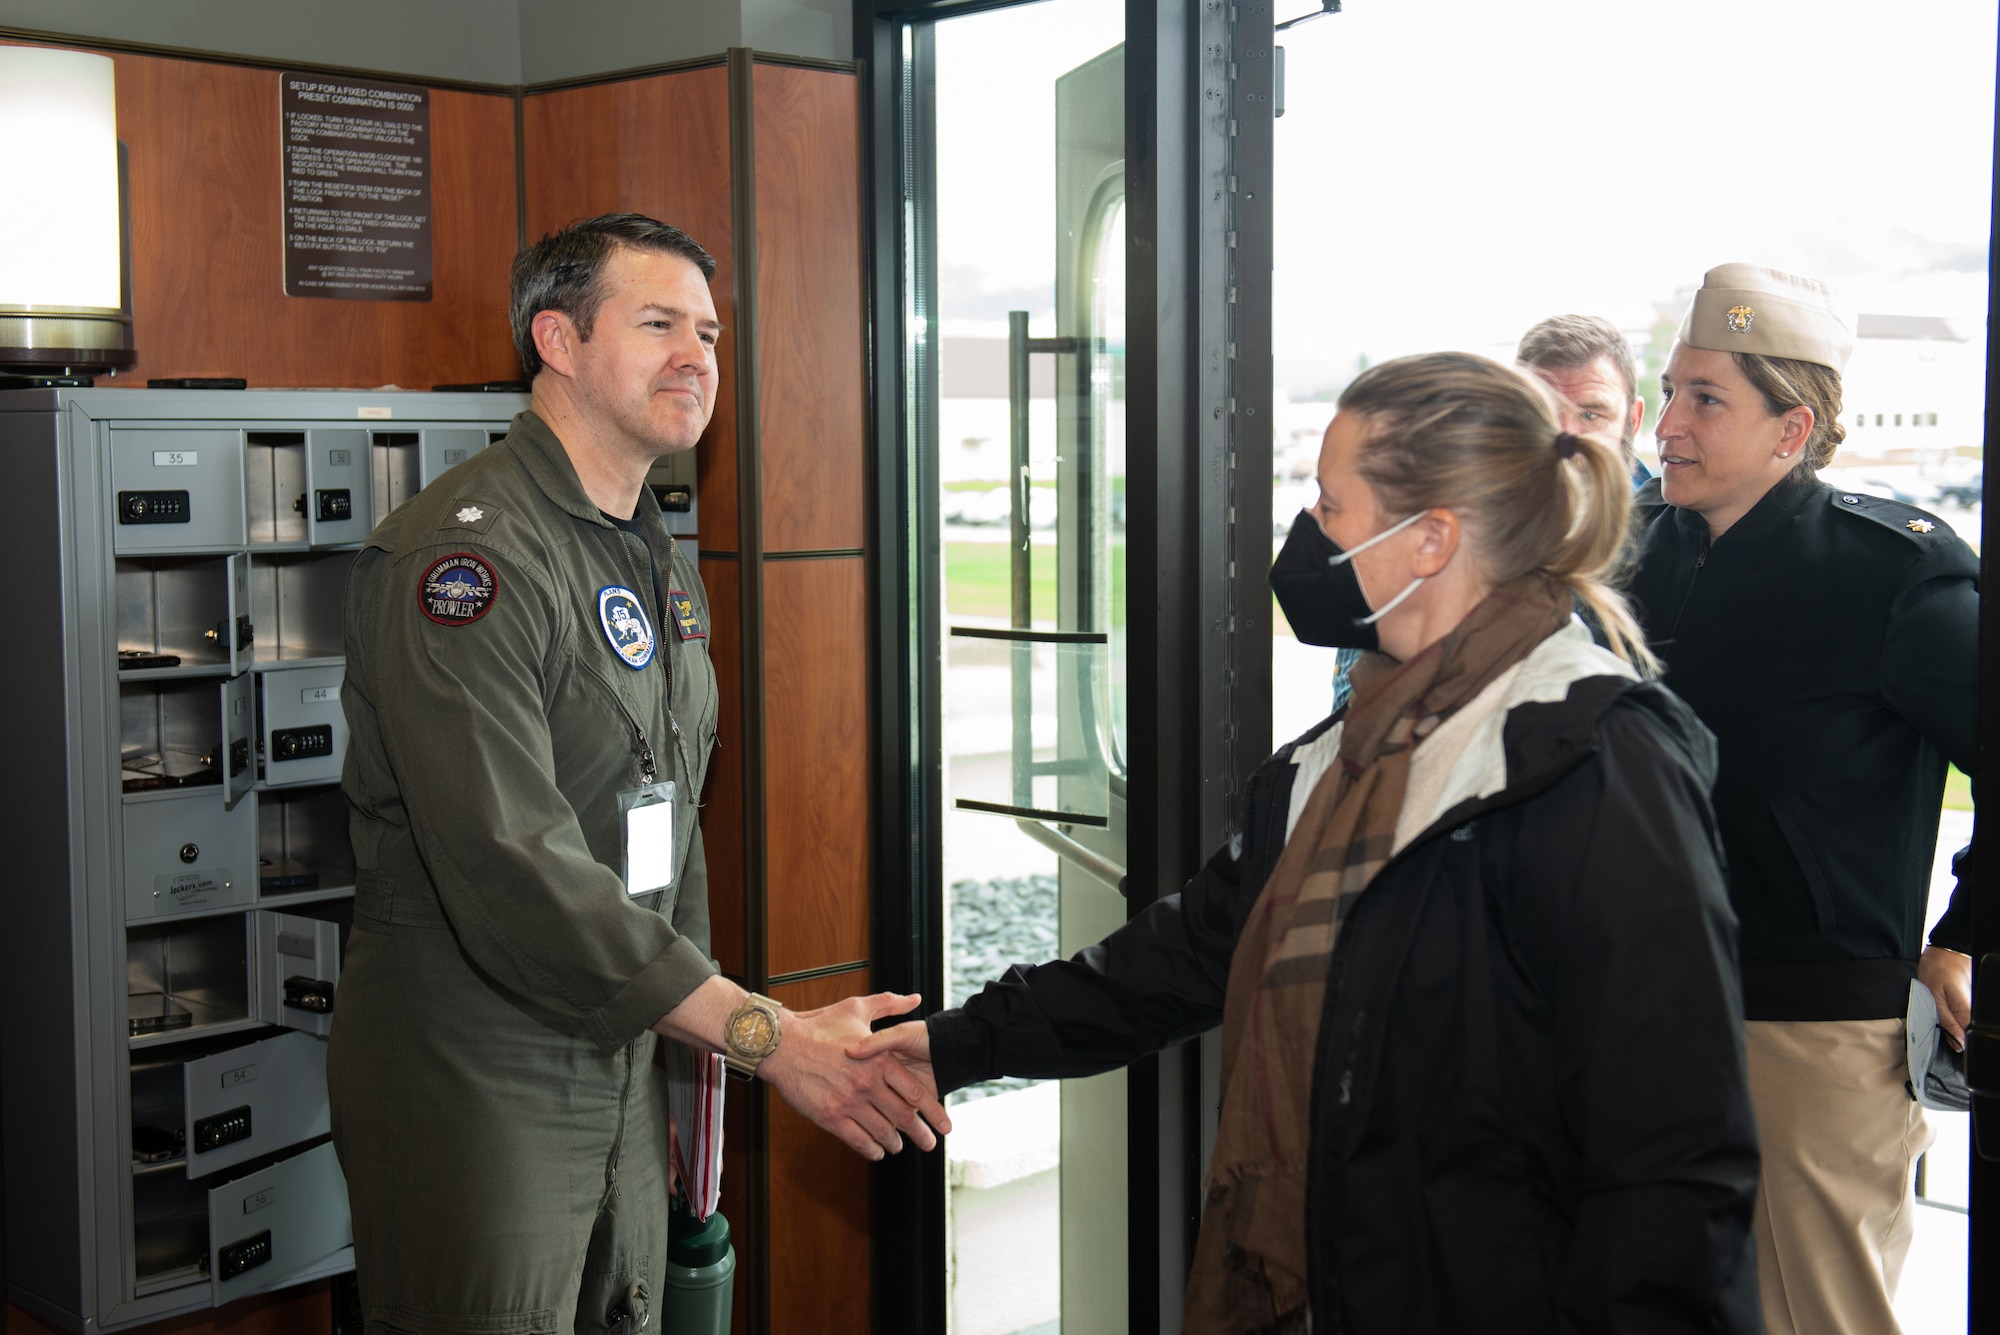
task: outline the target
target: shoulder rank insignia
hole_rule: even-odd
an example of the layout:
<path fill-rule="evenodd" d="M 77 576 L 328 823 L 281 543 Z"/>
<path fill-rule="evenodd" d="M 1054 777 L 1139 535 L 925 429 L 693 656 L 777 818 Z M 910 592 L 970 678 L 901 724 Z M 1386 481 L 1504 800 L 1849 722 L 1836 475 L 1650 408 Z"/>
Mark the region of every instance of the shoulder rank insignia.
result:
<path fill-rule="evenodd" d="M 678 590 L 669 590 L 669 601 L 678 637 L 683 642 L 695 639 L 707 639 L 707 631 L 702 621 L 700 609 L 690 592 Z"/>
<path fill-rule="evenodd" d="M 478 620 L 491 610 L 497 596 L 497 577 L 491 564 L 480 556 L 469 553 L 453 553 L 438 560 L 428 567 L 420 583 L 419 606 L 424 615 L 435 623 L 448 626 L 466 625 Z"/>
<path fill-rule="evenodd" d="M 601 626 L 612 650 L 625 665 L 634 670 L 641 670 L 650 663 L 656 648 L 654 631 L 643 605 L 630 588 L 615 585 L 601 588 L 597 596 L 597 608 Z"/>
<path fill-rule="evenodd" d="M 491 502 L 462 497 L 453 498 L 450 508 L 443 512 L 439 520 L 439 528 L 445 532 L 486 534 L 502 513 Z M 447 538 L 442 541 L 453 541 Z"/>
<path fill-rule="evenodd" d="M 1934 530 L 1936 526 L 1932 521 L 1921 519 L 1913 519 L 1906 522 L 1906 527 L 1913 532 L 1920 533 L 1928 533 Z"/>

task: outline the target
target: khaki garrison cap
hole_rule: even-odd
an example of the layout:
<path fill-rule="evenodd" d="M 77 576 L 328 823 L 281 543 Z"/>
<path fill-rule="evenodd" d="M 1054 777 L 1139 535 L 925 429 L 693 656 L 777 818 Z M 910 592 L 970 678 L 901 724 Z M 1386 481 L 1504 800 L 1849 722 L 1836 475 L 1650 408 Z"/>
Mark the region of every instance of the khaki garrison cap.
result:
<path fill-rule="evenodd" d="M 1813 280 L 1750 263 L 1731 263 L 1709 269 L 1680 326 L 1678 340 L 1687 346 L 1706 350 L 1753 353 L 1814 363 L 1842 372 L 1854 345 L 1854 321 L 1825 285 Z"/>

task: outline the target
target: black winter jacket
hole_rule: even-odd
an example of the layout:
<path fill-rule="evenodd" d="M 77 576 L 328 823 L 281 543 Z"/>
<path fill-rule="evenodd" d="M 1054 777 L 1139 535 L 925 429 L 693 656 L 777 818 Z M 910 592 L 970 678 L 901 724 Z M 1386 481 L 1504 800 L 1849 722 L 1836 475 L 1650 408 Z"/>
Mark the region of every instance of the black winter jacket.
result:
<path fill-rule="evenodd" d="M 1634 498 L 1640 560 L 1629 589 L 1651 645 L 1667 665 L 1663 681 L 1684 698 L 1718 739 L 1720 766 L 1714 796 L 1739 917 L 1748 1018 L 1762 1020 L 1859 1020 L 1903 1017 L 1922 941 L 1947 758 L 1973 772 L 1977 683 L 1978 557 L 1941 521 L 1909 505 L 1830 487 L 1811 477 L 1782 480 L 1713 544 L 1701 516 L 1665 504 L 1656 480 Z M 1960 889 L 1932 934 L 1934 944 L 1972 951 L 1968 856 L 1960 854 Z"/>
<path fill-rule="evenodd" d="M 1339 1332 L 1758 1331 L 1751 1219 L 1759 1162 L 1745 1076 L 1735 935 L 1708 793 L 1715 767 L 1712 738 L 1665 688 L 1607 675 L 1583 677 L 1505 714 L 1503 788 L 1455 804 L 1389 861 L 1349 914 L 1335 944 L 1313 1078 L 1307 1226 L 1315 1335 Z M 1286 836 L 1296 761 L 1326 736 L 1333 718 L 1271 757 L 1248 787 L 1242 834 L 1183 887 L 1069 960 L 1012 969 L 964 1005 L 929 1019 L 931 1050 L 941 1090 L 1000 1075 L 1067 1078 L 1109 1070 L 1219 1024 L 1234 943 Z"/>

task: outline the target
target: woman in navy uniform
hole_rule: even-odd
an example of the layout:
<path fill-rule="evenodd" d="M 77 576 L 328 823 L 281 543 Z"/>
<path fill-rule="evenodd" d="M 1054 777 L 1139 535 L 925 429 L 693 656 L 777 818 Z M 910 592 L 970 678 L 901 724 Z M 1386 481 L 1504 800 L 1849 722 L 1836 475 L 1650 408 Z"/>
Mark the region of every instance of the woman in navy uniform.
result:
<path fill-rule="evenodd" d="M 1717 736 L 1721 756 L 1715 796 L 1741 935 L 1750 1079 L 1764 1151 L 1756 1234 L 1765 1324 L 1772 1334 L 1895 1330 L 1891 1301 L 1913 1233 L 1908 1204 L 1913 1165 L 1932 1135 L 1906 1087 L 1904 1022 L 1915 977 L 1934 991 L 1946 1033 L 1959 1042 L 1969 1013 L 1970 901 L 1963 882 L 1924 950 L 1922 936 L 1947 759 L 1970 771 L 1974 746 L 1978 559 L 1943 521 L 1911 506 L 1830 487 L 1816 476 L 1841 442 L 1841 373 L 1853 344 L 1851 328 L 1820 283 L 1750 264 L 1711 269 L 1688 311 L 1661 381 L 1665 403 L 1656 429 L 1663 473 L 1637 497 L 1639 561 L 1630 591 L 1666 679 Z"/>

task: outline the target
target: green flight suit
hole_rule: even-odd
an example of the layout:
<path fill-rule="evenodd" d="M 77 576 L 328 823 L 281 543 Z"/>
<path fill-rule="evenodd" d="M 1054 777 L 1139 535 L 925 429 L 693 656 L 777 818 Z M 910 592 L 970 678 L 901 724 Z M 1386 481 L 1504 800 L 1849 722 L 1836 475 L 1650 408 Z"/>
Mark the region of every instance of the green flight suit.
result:
<path fill-rule="evenodd" d="M 656 1305 L 666 1258 L 668 1108 L 651 1026 L 711 975 L 705 864 L 695 808 L 715 739 L 717 705 L 705 594 L 693 562 L 671 542 L 652 494 L 642 491 L 634 534 L 606 520 L 586 494 L 559 440 L 533 412 L 520 414 L 506 439 L 442 476 L 377 527 L 350 573 L 345 611 L 349 745 L 343 776 L 357 866 L 354 927 L 346 950 L 328 1056 L 334 1142 L 348 1180 L 362 1299 L 370 1330 L 499 1334 L 607 1330 L 638 1285 Z M 622 793 L 648 780 L 674 780 L 674 876 L 668 889 L 635 897 L 625 893 Z M 628 625 L 602 608 L 642 606 L 653 630 L 649 657 Z"/>

